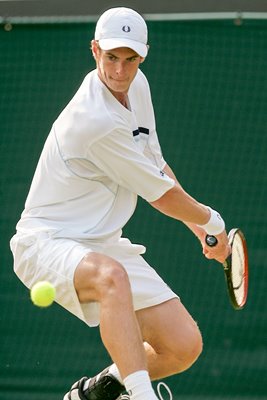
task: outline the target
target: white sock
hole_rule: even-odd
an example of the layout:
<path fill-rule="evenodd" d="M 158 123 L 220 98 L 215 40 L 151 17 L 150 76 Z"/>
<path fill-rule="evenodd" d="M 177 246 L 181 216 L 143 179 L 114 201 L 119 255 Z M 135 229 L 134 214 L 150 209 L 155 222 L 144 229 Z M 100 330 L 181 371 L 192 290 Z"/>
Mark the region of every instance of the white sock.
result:
<path fill-rule="evenodd" d="M 146 370 L 142 370 L 131 374 L 127 376 L 124 380 L 124 384 L 128 393 L 129 393 L 130 397 L 131 400 L 158 400 L 157 396 L 156 396 L 154 391 L 147 371 Z"/>
<path fill-rule="evenodd" d="M 122 385 L 124 384 L 119 371 L 116 365 L 117 364 L 112 364 L 109 368 L 109 373 L 111 373 Z"/>

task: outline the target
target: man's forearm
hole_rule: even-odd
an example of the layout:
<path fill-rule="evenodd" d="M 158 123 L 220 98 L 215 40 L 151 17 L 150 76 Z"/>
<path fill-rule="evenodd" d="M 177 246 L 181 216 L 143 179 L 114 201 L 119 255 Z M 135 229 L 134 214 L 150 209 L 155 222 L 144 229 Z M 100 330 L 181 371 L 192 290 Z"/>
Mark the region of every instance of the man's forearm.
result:
<path fill-rule="evenodd" d="M 155 201 L 150 203 L 152 206 L 162 213 L 180 221 L 189 222 L 201 225 L 205 224 L 209 221 L 210 213 L 207 207 L 198 202 L 182 189 L 182 187 L 176 184 L 173 188 L 168 191 L 159 199 Z"/>
<path fill-rule="evenodd" d="M 184 191 L 181 186 L 170 167 L 166 165 L 163 171 L 176 182 L 174 193 L 166 193 L 161 199 L 157 200 L 158 203 L 151 205 L 158 207 L 159 210 L 166 213 L 167 215 L 174 214 L 173 218 L 180 219 L 199 239 L 202 245 L 204 255 L 208 258 L 213 258 L 222 263 L 230 253 L 230 248 L 227 235 L 224 229 L 224 223 L 219 214 L 215 211 L 199 203 Z M 218 240 L 218 246 L 211 248 L 205 243 L 205 238 L 207 234 L 215 234 Z M 203 217 L 203 210 L 209 214 L 206 218 L 207 218 L 202 224 L 198 221 Z M 181 202 L 175 205 L 175 201 L 179 201 L 179 195 L 176 197 L 175 191 L 179 193 L 180 188 L 180 196 L 182 200 Z M 165 200 L 170 201 L 174 201 L 174 204 L 168 205 L 164 204 Z M 179 212 L 176 208 L 180 208 Z M 205 225 L 203 226 L 197 226 L 199 225 Z"/>
<path fill-rule="evenodd" d="M 219 214 L 214 210 L 200 203 L 186 192 L 178 181 L 171 168 L 166 164 L 164 172 L 175 181 L 175 186 L 164 194 L 161 198 L 151 203 L 151 205 L 164 214 L 168 216 L 186 223 L 189 228 L 199 237 L 202 233 L 198 226 L 207 233 L 212 234 L 220 234 L 224 229 L 224 222 Z"/>

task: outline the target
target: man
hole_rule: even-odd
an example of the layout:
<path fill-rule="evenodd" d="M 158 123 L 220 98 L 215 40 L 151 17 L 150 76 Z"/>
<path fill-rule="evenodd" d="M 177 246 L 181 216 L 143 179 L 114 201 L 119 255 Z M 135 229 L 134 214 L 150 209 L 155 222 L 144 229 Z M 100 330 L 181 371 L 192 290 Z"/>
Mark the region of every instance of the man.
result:
<path fill-rule="evenodd" d="M 223 220 L 217 212 L 193 199 L 180 185 L 171 169 L 163 159 L 155 128 L 154 116 L 148 82 L 139 67 L 148 53 L 146 23 L 140 15 L 131 9 L 119 7 L 106 11 L 97 22 L 95 36 L 91 43 L 92 53 L 96 63 L 96 70 L 89 73 L 73 98 L 56 120 L 47 139 L 37 167 L 21 218 L 17 225 L 17 232 L 11 241 L 15 272 L 28 288 L 40 280 L 47 280 L 55 285 L 57 293 L 56 301 L 90 326 L 100 325 L 101 338 L 114 363 L 92 379 L 85 377 L 76 382 L 65 396 L 63 400 L 111 400 L 120 399 L 143 400 L 157 400 L 150 381 L 178 373 L 190 367 L 198 357 L 202 348 L 201 335 L 197 326 L 177 296 L 140 255 L 145 252 L 144 246 L 132 244 L 128 239 L 122 238 L 122 229 L 134 212 L 137 196 L 141 196 L 155 208 L 170 217 L 185 223 L 201 241 L 205 256 L 222 262 L 230 252 Z M 206 234 L 217 235 L 218 245 L 210 249 L 205 243 Z M 126 390 L 128 394 L 120 396 Z"/>

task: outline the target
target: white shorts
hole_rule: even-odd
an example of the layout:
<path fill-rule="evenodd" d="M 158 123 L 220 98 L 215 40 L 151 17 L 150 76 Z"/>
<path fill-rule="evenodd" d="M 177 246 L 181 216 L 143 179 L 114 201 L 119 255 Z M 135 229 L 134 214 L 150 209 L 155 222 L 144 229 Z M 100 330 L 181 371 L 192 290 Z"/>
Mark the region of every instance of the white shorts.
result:
<path fill-rule="evenodd" d="M 92 251 L 102 253 L 114 258 L 123 265 L 128 274 L 131 286 L 134 308 L 136 310 L 145 308 L 156 305 L 173 298 L 177 296 L 160 277 L 156 272 L 143 258 L 140 254 L 145 253 L 145 247 L 138 245 L 134 245 L 127 239 L 119 239 L 108 241 L 104 243 L 95 243 L 91 241 L 78 241 L 66 238 L 54 238 L 46 232 L 35 234 L 24 234 L 18 233 L 12 238 L 10 243 L 14 258 L 14 271 L 23 283 L 30 289 L 37 281 L 46 280 L 52 283 L 56 289 L 56 302 L 90 326 L 97 326 L 99 323 L 99 303 L 93 302 L 82 304 L 79 301 L 74 287 L 73 280 L 75 270 L 80 261 L 88 252 Z"/>

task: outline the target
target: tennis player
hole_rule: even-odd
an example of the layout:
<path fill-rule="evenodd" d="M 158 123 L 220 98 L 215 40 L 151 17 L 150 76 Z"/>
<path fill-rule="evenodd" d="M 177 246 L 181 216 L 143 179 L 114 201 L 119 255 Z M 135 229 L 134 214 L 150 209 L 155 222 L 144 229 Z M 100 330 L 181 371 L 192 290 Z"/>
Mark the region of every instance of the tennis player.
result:
<path fill-rule="evenodd" d="M 56 302 L 90 326 L 100 326 L 100 332 L 103 343 L 114 363 L 92 378 L 84 377 L 77 381 L 65 396 L 64 400 L 112 400 L 117 399 L 154 400 L 158 398 L 152 387 L 151 381 L 182 372 L 195 362 L 202 350 L 202 341 L 199 328 L 178 297 L 144 259 L 145 247 L 122 237 L 122 229 L 134 213 L 138 196 L 142 197 L 158 211 L 186 224 L 200 238 L 205 256 L 223 262 L 229 251 L 224 221 L 216 211 L 200 203 L 189 195 L 181 186 L 162 155 L 156 131 L 154 115 L 149 86 L 146 78 L 139 68 L 148 52 L 146 23 L 142 17 L 132 9 L 120 7 L 110 9 L 103 14 L 97 22 L 94 39 L 91 43 L 92 54 L 96 62 L 96 69 L 89 73 L 72 99 L 55 121 L 42 151 L 21 218 L 17 225 L 17 231 L 11 241 L 15 273 L 29 289 L 38 281 L 47 280 L 56 286 Z M 218 245 L 212 249 L 205 244 L 204 238 L 207 233 L 217 237 Z M 90 370 L 90 360 L 86 352 L 82 361 L 86 370 Z M 129 394 L 121 395 L 125 391 Z"/>

